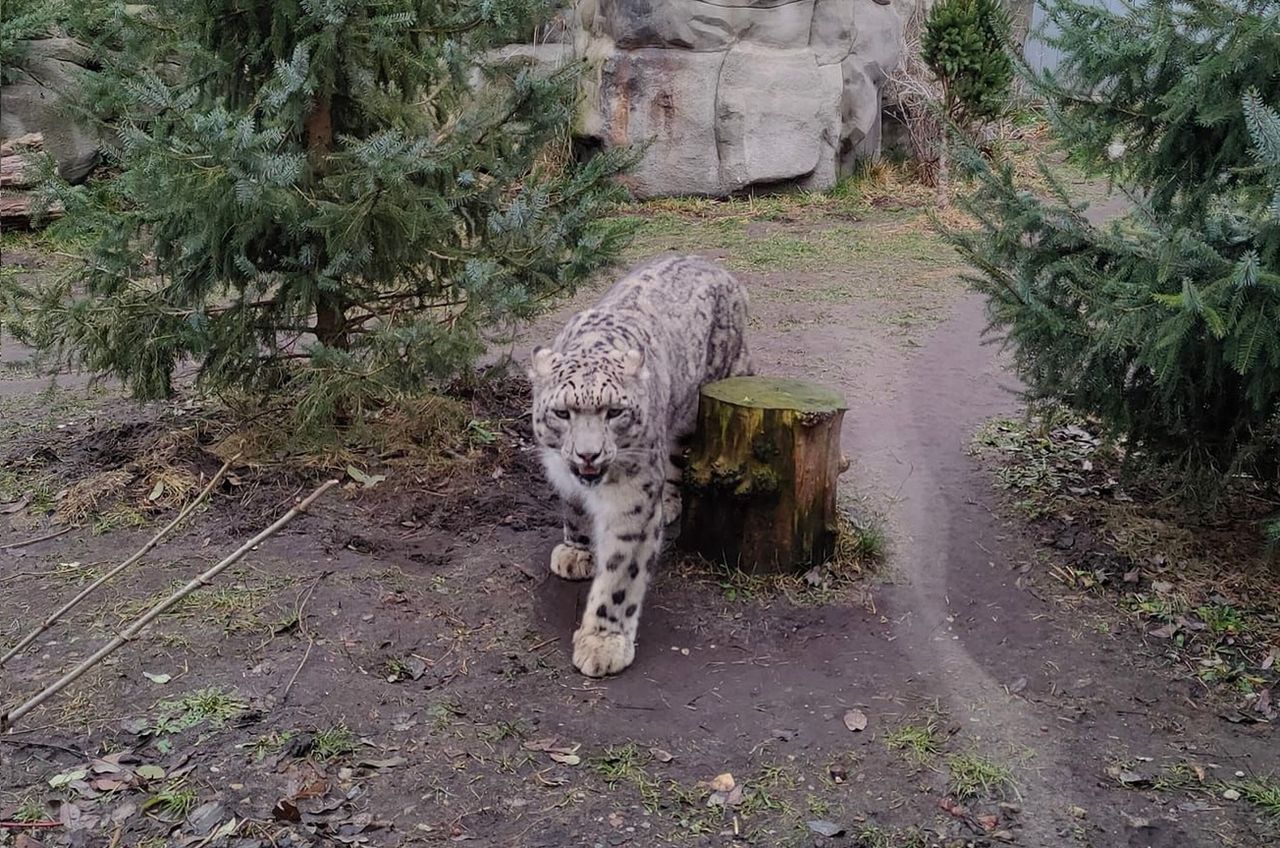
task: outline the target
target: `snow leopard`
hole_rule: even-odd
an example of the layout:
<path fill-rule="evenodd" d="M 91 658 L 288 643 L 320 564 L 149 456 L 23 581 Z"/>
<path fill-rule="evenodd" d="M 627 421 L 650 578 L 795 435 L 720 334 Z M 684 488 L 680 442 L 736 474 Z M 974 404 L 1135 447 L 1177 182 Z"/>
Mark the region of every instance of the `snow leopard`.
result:
<path fill-rule="evenodd" d="M 528 371 L 533 390 L 532 425 L 547 477 L 562 501 L 564 540 L 551 552 L 550 571 L 566 580 L 592 579 L 583 618 L 573 637 L 573 665 L 589 678 L 616 674 L 632 664 L 642 602 L 667 526 L 680 515 L 680 454 L 696 423 L 700 389 L 706 382 L 753 373 L 745 337 L 749 302 L 745 288 L 720 265 L 699 257 L 670 256 L 653 259 L 630 270 L 593 306 L 573 316 L 551 345 L 533 350 Z"/>

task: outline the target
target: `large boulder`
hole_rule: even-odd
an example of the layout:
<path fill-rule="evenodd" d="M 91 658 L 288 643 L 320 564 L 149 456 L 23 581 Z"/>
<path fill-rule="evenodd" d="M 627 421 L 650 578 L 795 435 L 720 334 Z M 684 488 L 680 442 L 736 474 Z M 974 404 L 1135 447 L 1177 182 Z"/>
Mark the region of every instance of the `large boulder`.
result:
<path fill-rule="evenodd" d="M 44 146 L 56 159 L 60 176 L 71 182 L 82 181 L 99 161 L 99 143 L 95 137 L 68 118 L 62 107 L 63 97 L 80 85 L 91 59 L 88 49 L 73 38 L 46 38 L 23 42 L 22 57 L 16 70 L 16 79 L 0 88 L 0 140 L 17 138 L 29 134 L 41 134 Z"/>
<path fill-rule="evenodd" d="M 723 196 L 758 186 L 791 183 L 811 189 L 830 188 L 862 158 L 879 156 L 881 87 L 900 59 L 903 14 L 886 0 L 580 0 L 571 14 L 565 15 L 562 45 L 537 49 L 539 64 L 558 64 L 573 58 L 587 60 L 582 115 L 577 131 L 602 147 L 639 146 L 645 153 L 628 180 L 639 197 L 689 194 Z M 522 48 L 507 55 L 533 60 L 535 51 Z"/>

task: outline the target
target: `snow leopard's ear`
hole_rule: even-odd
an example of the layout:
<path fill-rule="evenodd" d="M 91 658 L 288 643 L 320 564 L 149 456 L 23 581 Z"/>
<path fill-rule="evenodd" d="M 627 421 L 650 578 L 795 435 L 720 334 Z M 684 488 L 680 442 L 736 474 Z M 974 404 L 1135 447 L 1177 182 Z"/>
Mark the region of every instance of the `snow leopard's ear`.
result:
<path fill-rule="evenodd" d="M 622 355 L 623 374 L 627 376 L 639 376 L 642 380 L 648 377 L 647 369 L 644 368 L 645 362 L 645 358 L 643 352 L 637 349 L 632 349 Z"/>
<path fill-rule="evenodd" d="M 528 375 L 531 380 L 544 379 L 552 375 L 556 363 L 557 355 L 546 347 L 536 347 L 532 353 Z"/>

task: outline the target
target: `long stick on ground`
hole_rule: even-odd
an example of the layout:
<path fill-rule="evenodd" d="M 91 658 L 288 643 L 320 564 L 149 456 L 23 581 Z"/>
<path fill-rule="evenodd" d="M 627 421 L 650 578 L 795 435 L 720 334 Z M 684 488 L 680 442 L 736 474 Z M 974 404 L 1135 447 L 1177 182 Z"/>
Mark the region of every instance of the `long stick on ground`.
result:
<path fill-rule="evenodd" d="M 153 607 L 108 644 L 40 693 L 12 710 L 0 715 L 0 733 L 5 732 L 25 715 L 77 680 L 93 667 L 123 645 L 137 637 L 145 628 L 161 615 L 193 592 L 209 583 L 221 573 L 309 508 L 313 502 L 330 489 L 338 484 L 339 480 L 329 480 L 268 527 L 221 561 L 192 580 L 165 600 Z"/>
<path fill-rule="evenodd" d="M 29 633 L 0 658 L 0 667 L 4 666 L 8 661 L 20 653 L 66 614 L 78 605 L 101 586 L 112 579 L 138 561 L 155 547 L 166 535 L 183 521 L 206 499 L 221 480 L 239 454 L 226 461 L 196 498 L 184 507 L 174 519 L 157 533 L 137 552 L 108 572 L 101 576 L 59 609 L 49 615 L 43 623 Z"/>

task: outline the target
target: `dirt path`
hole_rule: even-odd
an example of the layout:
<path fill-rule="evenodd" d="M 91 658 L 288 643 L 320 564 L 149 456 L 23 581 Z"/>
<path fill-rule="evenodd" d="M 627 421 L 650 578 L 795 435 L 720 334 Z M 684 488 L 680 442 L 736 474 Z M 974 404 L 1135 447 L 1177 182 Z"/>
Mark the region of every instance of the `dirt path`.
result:
<path fill-rule="evenodd" d="M 699 243 L 740 270 L 752 291 L 754 353 L 761 370 L 822 381 L 842 389 L 850 401 L 843 446 L 854 462 L 845 494 L 883 522 L 890 545 L 885 575 L 858 597 L 792 601 L 668 565 L 650 596 L 636 665 L 616 679 L 588 682 L 569 669 L 569 639 L 585 589 L 548 577 L 544 563 L 559 534 L 556 510 L 528 452 L 523 421 L 499 422 L 506 446 L 469 475 L 444 480 L 393 468 L 387 485 L 337 498 L 272 542 L 202 605 L 190 608 L 87 681 L 69 702 L 34 715 L 33 732 L 0 749 L 0 815 L 23 804 L 78 805 L 81 827 L 55 831 L 43 844 L 195 844 L 235 814 L 235 848 L 344 844 L 393 845 L 468 843 L 519 848 L 717 846 L 914 848 L 1012 843 L 1030 848 L 1261 847 L 1274 837 L 1274 824 L 1252 806 L 1152 785 L 1172 767 L 1202 767 L 1211 778 L 1270 774 L 1280 761 L 1271 725 L 1232 725 L 1217 718 L 1211 698 L 1169 675 L 1099 608 L 1059 593 L 1045 576 L 1045 552 L 1021 525 L 1003 520 L 987 474 L 967 452 L 977 426 L 1018 406 L 994 348 L 981 345 L 982 304 L 964 293 L 941 247 L 899 216 L 862 222 L 839 216 L 758 222 L 740 228 L 665 221 L 636 247 L 642 253 Z M 131 582 L 42 643 L 0 680 L 0 700 L 12 701 L 111 630 L 130 603 L 158 592 L 279 510 L 289 493 L 235 491 Z M 6 607 L 0 641 L 5 644 L 82 583 L 85 571 L 133 550 L 150 529 L 74 534 L 0 559 Z M 65 751 L 123 752 L 168 771 L 167 781 L 83 792 L 55 779 L 86 763 Z M 92 416 L 48 436 L 45 452 L 27 451 L 51 473 L 120 446 L 98 435 L 119 411 Z M 741 799 L 716 807 L 708 781 L 727 771 L 744 790 Z M 526 335 L 519 349 L 547 336 L 569 310 L 594 297 L 587 291 Z M 867 715 L 867 730 L 851 733 L 841 718 L 852 708 Z M 0 544 L 32 534 L 28 525 L 0 525 Z M 843 836 L 819 836 L 809 821 L 838 824 Z M 124 440 L 138 438 L 140 413 L 133 413 Z M 34 424 L 46 410 L 29 408 L 16 418 Z M 162 800 L 190 790 L 185 807 Z M 173 674 L 160 685 L 142 672 Z"/>

